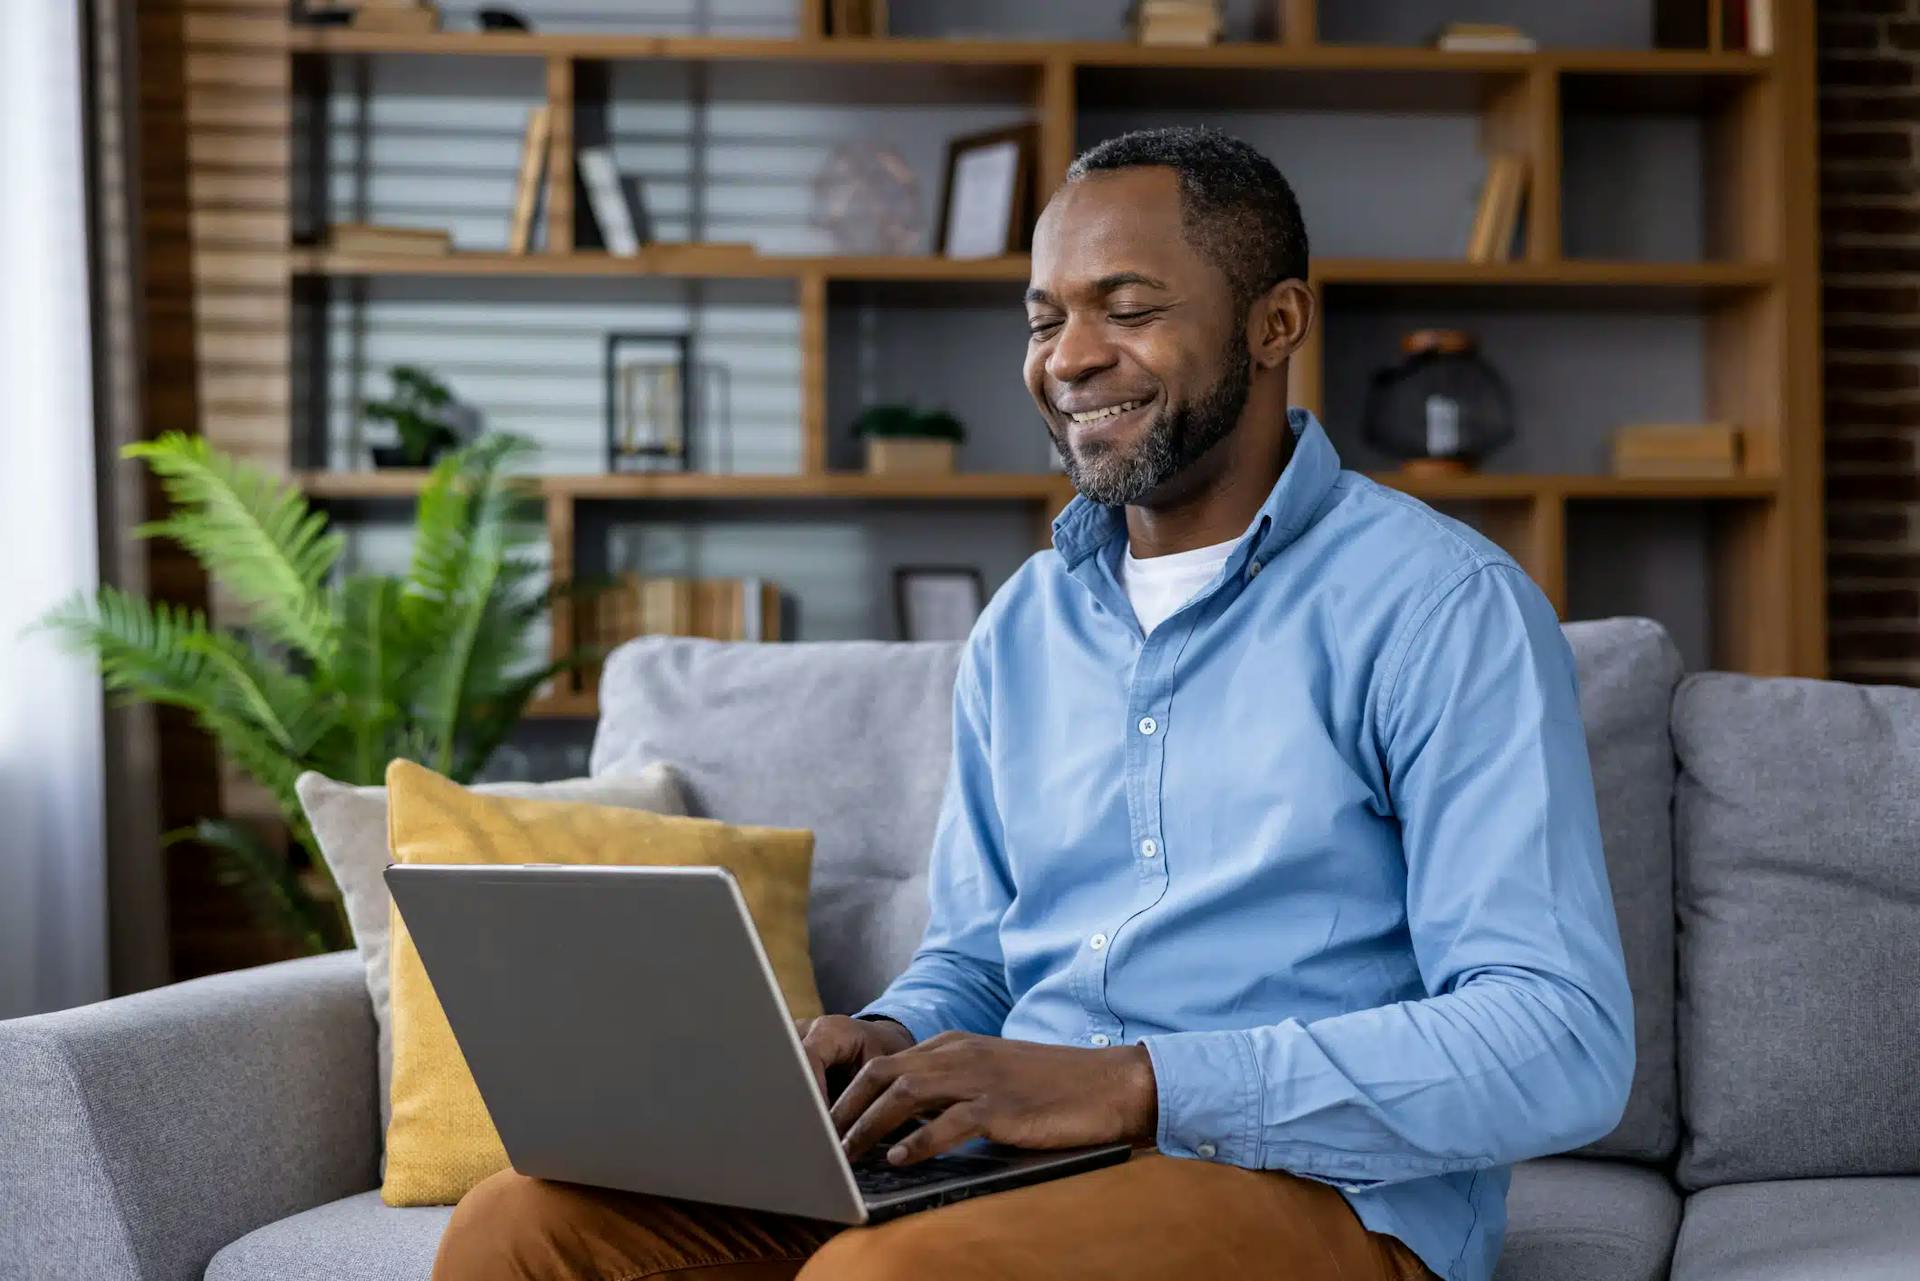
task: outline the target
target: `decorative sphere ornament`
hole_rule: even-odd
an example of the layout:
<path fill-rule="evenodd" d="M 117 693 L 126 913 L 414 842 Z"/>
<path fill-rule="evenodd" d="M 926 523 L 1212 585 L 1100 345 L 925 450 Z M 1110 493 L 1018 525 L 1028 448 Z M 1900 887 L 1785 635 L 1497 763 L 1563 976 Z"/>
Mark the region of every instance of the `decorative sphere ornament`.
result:
<path fill-rule="evenodd" d="M 925 252 L 927 223 L 918 183 L 910 166 L 895 148 L 882 140 L 864 139 L 836 146 L 813 181 L 812 224 L 827 231 L 837 253 L 849 255 L 911 255 Z"/>

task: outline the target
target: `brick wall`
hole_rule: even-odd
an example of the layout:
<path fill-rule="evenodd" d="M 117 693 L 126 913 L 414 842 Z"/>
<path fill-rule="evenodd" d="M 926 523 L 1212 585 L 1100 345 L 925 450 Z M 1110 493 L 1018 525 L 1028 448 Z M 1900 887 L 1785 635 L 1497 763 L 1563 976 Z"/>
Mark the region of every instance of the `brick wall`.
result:
<path fill-rule="evenodd" d="M 1920 412 L 1920 153 L 1920 0 L 1819 0 L 1819 43 L 1822 258 L 1824 313 L 1825 444 L 1831 674 L 1837 679 L 1920 684 Z"/>

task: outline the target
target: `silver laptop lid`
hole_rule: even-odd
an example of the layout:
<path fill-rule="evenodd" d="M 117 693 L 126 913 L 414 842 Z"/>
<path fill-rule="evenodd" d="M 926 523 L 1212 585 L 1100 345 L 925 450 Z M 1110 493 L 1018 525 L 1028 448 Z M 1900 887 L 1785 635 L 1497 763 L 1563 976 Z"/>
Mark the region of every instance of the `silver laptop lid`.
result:
<path fill-rule="evenodd" d="M 851 1223 L 865 1221 L 865 1209 L 736 883 L 725 869 L 538 865 L 502 866 L 393 865 L 385 872 L 389 886 L 515 1169 L 528 1175 Z"/>

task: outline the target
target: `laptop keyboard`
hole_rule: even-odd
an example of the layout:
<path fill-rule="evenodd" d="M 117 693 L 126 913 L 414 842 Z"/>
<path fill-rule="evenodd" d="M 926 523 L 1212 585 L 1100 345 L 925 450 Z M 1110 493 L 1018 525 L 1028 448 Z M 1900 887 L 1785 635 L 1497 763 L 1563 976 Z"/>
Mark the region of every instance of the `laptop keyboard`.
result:
<path fill-rule="evenodd" d="M 894 1167 L 885 1162 L 885 1147 L 876 1147 L 852 1165 L 856 1186 L 865 1197 L 888 1196 L 940 1181 L 995 1172 L 1006 1168 L 1006 1160 L 991 1157 L 954 1154 L 937 1157 L 908 1167 Z"/>

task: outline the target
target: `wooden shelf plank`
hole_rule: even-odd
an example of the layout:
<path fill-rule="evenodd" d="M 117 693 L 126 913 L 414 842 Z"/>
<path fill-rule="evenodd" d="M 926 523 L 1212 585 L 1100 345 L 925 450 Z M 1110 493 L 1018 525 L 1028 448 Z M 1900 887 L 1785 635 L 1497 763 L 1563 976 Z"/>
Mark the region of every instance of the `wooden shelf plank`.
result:
<path fill-rule="evenodd" d="M 662 276 L 747 279 L 797 279 L 816 274 L 836 281 L 1026 281 L 1030 265 L 1024 255 L 968 260 L 921 256 L 879 257 L 715 255 L 686 259 L 621 258 L 601 252 L 509 254 L 505 252 L 463 251 L 442 255 L 378 255 L 341 253 L 320 248 L 295 248 L 287 258 L 295 276 L 446 276 L 467 277 Z"/>
<path fill-rule="evenodd" d="M 529 476 L 529 486 L 548 498 L 566 497 L 575 500 L 851 500 L 1066 501 L 1066 479 L 1058 473 L 960 473 L 944 476 L 876 476 L 853 472 L 816 474 L 715 474 L 693 473 Z M 1435 501 L 1529 501 L 1543 494 L 1573 499 L 1666 500 L 1760 499 L 1773 496 L 1780 486 L 1775 478 L 1677 479 L 1622 478 L 1607 475 L 1470 473 L 1455 477 L 1423 477 L 1387 472 L 1372 474 L 1375 480 L 1423 499 Z M 310 497 L 327 500 L 373 500 L 417 496 L 428 477 L 424 470 L 298 473 L 295 480 Z"/>
<path fill-rule="evenodd" d="M 474 277 L 659 276 L 752 279 L 798 279 L 817 274 L 831 281 L 968 282 L 1025 282 L 1030 260 L 1023 254 L 968 261 L 921 255 L 872 257 L 741 255 L 693 256 L 681 267 L 676 256 L 659 259 L 669 265 L 658 268 L 648 257 L 622 258 L 599 252 L 509 254 L 504 252 L 466 251 L 434 256 L 350 254 L 315 248 L 296 248 L 287 257 L 295 276 L 447 276 Z M 1580 260 L 1494 262 L 1376 258 L 1326 258 L 1313 263 L 1315 281 L 1335 285 L 1611 290 L 1736 291 L 1766 287 L 1774 280 L 1775 268 L 1764 262 L 1648 262 Z"/>
<path fill-rule="evenodd" d="M 1427 501 L 1529 501 L 1542 496 L 1568 499 L 1697 501 L 1723 499 L 1760 499 L 1775 496 L 1780 483 L 1772 477 L 1687 478 L 1678 479 L 1619 477 L 1608 475 L 1470 473 L 1455 477 L 1408 476 L 1397 472 L 1370 473 L 1377 482 Z"/>
<path fill-rule="evenodd" d="M 578 500 L 777 500 L 782 499 L 1022 501 L 1046 501 L 1065 494 L 1066 481 L 1059 473 L 959 473 L 951 475 L 893 476 L 843 472 L 818 474 L 723 474 L 687 473 L 551 475 L 528 477 L 529 487 L 549 498 L 563 496 Z M 381 471 L 303 472 L 295 480 L 310 497 L 328 500 L 380 500 L 416 497 L 429 475 L 423 470 L 397 469 Z"/>
<path fill-rule="evenodd" d="M 1391 45 L 1254 42 L 1230 42 L 1204 47 L 1149 47 L 1126 41 L 1031 41 L 960 38 L 905 38 L 766 39 L 605 33 L 364 32 L 351 29 L 295 26 L 287 33 L 287 48 L 297 54 L 392 54 L 569 57 L 602 60 L 648 59 L 1030 66 L 1061 58 L 1084 66 L 1302 69 L 1317 71 L 1456 71 L 1467 74 L 1523 73 L 1539 66 L 1576 74 L 1622 75 L 1757 76 L 1770 71 L 1773 59 L 1749 54 L 1680 50 L 1543 50 L 1531 53 L 1467 53 Z"/>

